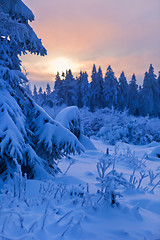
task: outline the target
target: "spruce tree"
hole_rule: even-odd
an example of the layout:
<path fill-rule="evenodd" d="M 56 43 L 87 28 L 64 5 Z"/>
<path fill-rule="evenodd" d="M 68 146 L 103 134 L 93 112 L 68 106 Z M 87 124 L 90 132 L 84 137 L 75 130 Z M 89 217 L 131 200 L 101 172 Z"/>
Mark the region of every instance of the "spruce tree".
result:
<path fill-rule="evenodd" d="M 83 95 L 81 87 L 83 79 L 83 74 L 81 70 L 80 73 L 80 74 L 78 78 L 77 79 L 77 104 L 78 108 L 82 108 L 83 107 L 82 96 Z"/>
<path fill-rule="evenodd" d="M 82 75 L 81 84 L 82 102 L 83 108 L 85 105 L 85 107 L 89 106 L 89 87 L 88 76 L 87 72 L 83 72 Z"/>
<path fill-rule="evenodd" d="M 104 107 L 103 106 L 103 82 L 104 84 L 103 80 L 103 76 L 102 71 L 100 66 L 97 73 L 96 67 L 97 66 L 93 65 L 91 80 L 92 79 L 90 86 L 91 86 L 90 89 L 90 103 L 91 109 L 98 108 Z"/>
<path fill-rule="evenodd" d="M 40 96 L 42 93 L 42 87 L 40 87 L 38 93 Z"/>
<path fill-rule="evenodd" d="M 51 88 L 49 83 L 47 83 L 46 92 L 47 95 L 49 96 L 51 93 Z"/>
<path fill-rule="evenodd" d="M 18 172 L 21 170 L 23 174 L 26 173 L 29 178 L 35 177 L 43 179 L 47 172 L 54 175 L 59 170 L 56 166 L 55 159 L 63 155 L 63 154 L 77 151 L 80 152 L 83 148 L 74 135 L 53 120 L 45 111 L 40 108 L 28 94 L 24 85 L 28 80 L 21 70 L 21 61 L 19 60 L 19 56 L 24 53 L 28 52 L 42 55 L 46 55 L 46 50 L 29 24 L 29 21 L 34 21 L 34 16 L 30 9 L 20 0 L 1 0 L 0 3 L 0 177 L 4 180 L 14 176 L 14 172 Z"/>
<path fill-rule="evenodd" d="M 95 111 L 94 110 L 96 106 L 96 92 L 95 92 L 97 85 L 97 72 L 95 64 L 93 66 L 91 78 L 92 79 L 90 83 L 90 107 L 91 111 Z"/>
<path fill-rule="evenodd" d="M 138 86 L 136 82 L 136 77 L 134 73 L 132 76 L 132 78 L 129 84 L 129 91 L 128 102 L 128 106 L 130 114 L 137 115 L 139 115 L 139 101 Z"/>
<path fill-rule="evenodd" d="M 103 92 L 105 101 L 105 105 L 110 108 L 113 107 L 117 108 L 117 100 L 118 86 L 118 82 L 110 65 L 109 66 L 107 69 L 107 71 L 105 75 L 104 83 L 104 87 Z"/>
<path fill-rule="evenodd" d="M 78 97 L 77 105 L 80 109 L 81 108 L 85 106 L 89 106 L 89 89 L 88 76 L 87 72 L 83 72 L 81 71 L 79 76 L 77 80 L 77 99 Z"/>
<path fill-rule="evenodd" d="M 32 96 L 32 93 L 31 88 L 29 83 L 27 82 L 28 83 L 24 84 L 24 86 L 26 90 L 26 91 L 28 94 L 28 95 Z"/>
<path fill-rule="evenodd" d="M 76 82 L 74 78 L 71 70 L 67 71 L 66 72 L 66 76 L 64 82 L 64 86 L 63 84 L 64 88 L 65 95 L 64 98 L 64 103 L 68 106 L 77 105 L 76 87 Z"/>
<path fill-rule="evenodd" d="M 159 88 L 160 88 L 160 70 L 158 73 L 158 79 L 157 80 Z"/>
<path fill-rule="evenodd" d="M 99 66 L 98 72 L 97 76 L 98 74 L 97 78 L 98 76 L 98 84 L 99 88 L 98 86 L 99 90 L 98 88 L 98 95 L 97 93 L 98 97 L 98 107 L 100 108 L 104 107 L 105 102 L 104 104 L 104 98 L 103 93 L 104 83 L 102 71 L 101 67 Z"/>
<path fill-rule="evenodd" d="M 157 81 L 158 85 L 159 99 L 159 101 L 158 99 L 159 104 L 157 103 L 159 106 L 158 113 L 157 114 L 160 118 L 160 70 L 158 73 L 158 77 Z"/>
<path fill-rule="evenodd" d="M 56 104 L 59 105 L 60 105 L 64 103 L 64 95 L 65 97 L 64 88 L 64 80 L 61 80 L 61 78 L 59 72 L 57 72 L 55 80 L 54 91 Z"/>
<path fill-rule="evenodd" d="M 43 94 L 42 87 L 39 87 L 38 94 L 38 98 L 37 103 L 40 105 L 42 105 L 43 99 Z"/>
<path fill-rule="evenodd" d="M 149 70 L 149 72 L 146 72 L 145 75 L 143 83 L 142 96 L 142 102 L 141 111 L 143 115 L 147 115 L 148 114 L 152 116 L 157 116 L 157 115 L 159 111 L 159 96 L 158 83 L 156 77 L 156 76 L 154 73 L 154 69 L 151 63 Z"/>
<path fill-rule="evenodd" d="M 33 96 L 34 100 L 37 101 L 38 97 L 37 89 L 36 85 L 34 85 Z"/>
<path fill-rule="evenodd" d="M 124 72 L 122 72 L 119 79 L 118 94 L 118 109 L 121 111 L 125 111 L 123 110 L 127 109 L 128 105 L 128 85 Z"/>

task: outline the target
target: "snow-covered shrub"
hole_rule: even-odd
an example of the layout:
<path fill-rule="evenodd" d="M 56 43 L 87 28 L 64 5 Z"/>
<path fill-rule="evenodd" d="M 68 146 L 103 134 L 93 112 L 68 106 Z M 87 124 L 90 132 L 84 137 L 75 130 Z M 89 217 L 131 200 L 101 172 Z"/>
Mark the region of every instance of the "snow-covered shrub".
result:
<path fill-rule="evenodd" d="M 98 175 L 97 179 L 99 183 L 98 184 L 100 190 L 98 190 L 97 195 L 99 198 L 97 203 L 103 199 L 112 205 L 116 204 L 118 207 L 117 197 L 122 197 L 125 190 L 133 191 L 133 189 L 137 191 L 149 191 L 153 192 L 156 187 L 159 186 L 160 182 L 159 180 L 155 181 L 155 179 L 159 176 L 159 172 L 154 172 L 150 170 L 148 172 L 146 169 L 145 162 L 144 158 L 140 159 L 133 154 L 129 149 L 126 154 L 122 155 L 123 154 L 118 154 L 117 149 L 115 149 L 115 154 L 111 156 L 108 152 L 102 156 L 97 164 L 97 169 Z M 130 174 L 121 173 L 116 170 L 116 161 L 118 164 L 118 161 L 125 161 L 132 170 L 131 170 Z M 144 179 L 148 179 L 145 182 Z M 154 185 L 153 183 L 154 180 Z"/>
<path fill-rule="evenodd" d="M 156 187 L 159 186 L 160 182 L 159 180 L 155 181 L 160 174 L 159 169 L 158 169 L 155 171 L 149 169 L 148 171 L 146 168 L 146 162 L 148 158 L 148 155 L 146 154 L 141 158 L 135 155 L 135 152 L 131 152 L 131 151 L 128 147 L 124 153 L 122 153 L 118 154 L 117 158 L 117 162 L 122 162 L 127 166 L 132 169 L 128 181 L 130 185 L 130 189 L 137 189 L 143 191 L 148 191 L 153 192 Z M 145 183 L 144 180 L 144 179 L 146 179 Z"/>
<path fill-rule="evenodd" d="M 114 204 L 118 205 L 117 199 L 115 198 L 120 197 L 123 195 L 121 193 L 116 190 L 120 188 L 120 186 L 126 187 L 124 188 L 129 188 L 131 184 L 123 177 L 123 173 L 118 173 L 115 169 L 115 157 L 111 156 L 108 154 L 104 154 L 99 160 L 99 161 L 97 164 L 98 177 L 97 179 L 100 184 L 100 191 L 97 192 L 100 194 L 100 198 L 99 200 L 103 199 L 107 201 L 109 204 L 114 205 Z"/>
<path fill-rule="evenodd" d="M 80 134 L 82 131 L 82 129 L 80 117 L 80 113 L 78 107 L 74 106 L 64 108 L 62 111 L 61 110 L 58 114 L 55 119 L 57 122 L 61 123 L 61 125 L 68 129 L 78 138 Z"/>
<path fill-rule="evenodd" d="M 101 138 L 105 141 L 111 144 L 116 144 L 117 141 L 121 141 L 138 145 L 139 144 L 147 144 L 153 141 L 160 141 L 160 119 L 156 118 L 142 117 L 137 117 L 129 115 L 128 112 L 119 112 L 113 109 L 104 108 L 106 109 L 99 109 L 93 113 L 88 111 L 87 109 L 81 109 L 82 126 L 84 130 L 85 135 L 90 136 L 94 135 Z"/>
<path fill-rule="evenodd" d="M 104 124 L 104 120 L 102 112 L 102 110 L 98 110 L 94 112 L 91 112 L 86 108 L 82 109 L 80 109 L 81 116 L 81 120 L 84 133 L 84 135 L 88 136 L 89 137 L 93 135 L 96 135 L 100 129 Z"/>
<path fill-rule="evenodd" d="M 118 153 L 117 161 L 125 163 L 131 168 L 140 169 L 141 171 L 144 167 L 145 169 L 145 164 L 147 155 L 145 153 L 142 158 L 137 157 L 134 151 L 132 152 L 128 146 L 124 151 L 119 154 Z"/>
<path fill-rule="evenodd" d="M 70 106 L 65 108 L 61 111 L 58 114 L 55 119 L 58 122 L 63 126 L 71 131 L 78 139 L 85 148 L 85 149 L 90 150 L 95 150 L 95 148 L 93 144 L 83 133 L 83 129 L 81 123 L 81 119 L 80 112 L 77 106 Z"/>

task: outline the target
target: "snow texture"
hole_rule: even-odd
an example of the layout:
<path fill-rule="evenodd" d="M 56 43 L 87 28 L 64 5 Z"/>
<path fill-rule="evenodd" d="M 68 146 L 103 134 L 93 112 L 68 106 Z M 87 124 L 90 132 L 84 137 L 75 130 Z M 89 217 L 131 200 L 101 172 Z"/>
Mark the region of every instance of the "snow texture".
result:
<path fill-rule="evenodd" d="M 84 136 L 82 128 L 81 123 L 80 111 L 79 111 L 78 107 L 74 106 L 69 106 L 71 107 L 67 107 L 61 110 L 56 117 L 55 120 L 62 124 L 65 128 L 69 129 L 78 139 L 85 148 L 85 149 L 90 150 L 94 150 L 96 149 L 91 141 L 85 136 Z"/>
<path fill-rule="evenodd" d="M 119 173 L 123 173 L 124 178 L 129 179 L 132 168 L 125 160 L 128 147 L 132 153 L 134 151 L 139 160 L 144 153 L 148 154 L 154 150 L 155 145 L 140 146 L 118 143 L 118 151 L 115 151 L 115 147 L 111 145 L 107 145 L 98 140 L 93 140 L 98 151 L 87 151 L 81 155 L 63 159 L 60 163 L 62 171 L 54 180 L 41 181 L 21 179 L 17 174 L 13 182 L 1 188 L 0 201 L 1 210 L 0 215 L 0 237 L 6 239 L 19 239 L 24 238 L 28 240 L 33 239 L 58 239 L 64 239 L 68 240 L 73 239 L 91 239 L 95 240 L 99 239 L 104 240 L 108 239 L 113 240 L 140 240 L 144 239 L 149 240 L 160 239 L 160 233 L 159 229 L 160 221 L 160 207 L 159 198 L 160 190 L 159 186 L 153 191 L 143 189 L 149 182 L 147 177 L 142 182 L 141 188 L 138 188 L 138 183 L 132 188 L 117 187 L 119 192 L 123 197 L 118 199 L 118 204 L 111 206 L 106 200 L 102 198 L 99 192 L 100 186 L 97 180 L 98 174 L 96 166 L 100 159 L 105 156 L 107 147 L 109 150 L 109 155 L 113 160 L 116 156 L 115 168 Z M 140 171 L 146 172 L 149 169 L 156 173 L 160 172 L 159 162 L 153 162 L 146 159 L 145 165 L 141 169 L 137 169 L 135 176 L 139 179 Z M 151 190 L 160 179 L 160 175 L 154 180 L 153 185 L 148 185 Z M 66 171 L 71 160 L 75 163 Z M 123 152 L 124 162 L 122 159 Z"/>

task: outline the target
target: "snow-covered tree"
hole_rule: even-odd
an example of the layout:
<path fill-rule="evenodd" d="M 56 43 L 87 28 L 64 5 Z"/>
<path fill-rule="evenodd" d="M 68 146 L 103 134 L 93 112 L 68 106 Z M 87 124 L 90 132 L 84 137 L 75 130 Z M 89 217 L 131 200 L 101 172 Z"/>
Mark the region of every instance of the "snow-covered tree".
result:
<path fill-rule="evenodd" d="M 38 91 L 38 94 L 41 95 L 43 91 L 42 92 L 42 87 L 40 87 Z"/>
<path fill-rule="evenodd" d="M 97 66 L 93 65 L 92 74 L 91 79 L 92 77 L 92 80 L 90 84 L 90 107 L 93 111 L 95 107 L 96 108 L 100 108 L 104 106 L 103 91 L 103 84 L 104 84 L 102 71 L 100 66 L 97 73 L 96 67 Z"/>
<path fill-rule="evenodd" d="M 91 75 L 92 80 L 90 84 L 91 85 L 90 92 L 91 92 L 90 95 L 90 105 L 91 109 L 93 109 L 97 107 L 99 108 L 103 107 L 103 82 L 104 84 L 103 80 L 103 76 L 102 71 L 100 66 L 97 73 L 96 67 L 97 66 L 93 65 L 92 73 L 92 77 Z"/>
<path fill-rule="evenodd" d="M 38 100 L 36 101 L 40 106 L 42 104 L 43 100 L 43 92 L 42 87 L 39 87 L 38 94 Z"/>
<path fill-rule="evenodd" d="M 98 80 L 99 90 L 98 91 L 99 93 L 98 96 L 99 94 L 98 99 L 99 105 L 98 103 L 99 108 L 104 107 L 104 100 L 103 91 L 104 83 L 102 71 L 101 67 L 99 66 L 98 72 L 97 76 L 98 74 Z"/>
<path fill-rule="evenodd" d="M 103 95 L 104 93 L 105 104 L 106 106 L 111 108 L 113 105 L 113 107 L 117 107 L 117 96 L 118 86 L 118 82 L 110 65 L 109 66 L 107 69 L 107 71 L 105 75 L 104 84 Z"/>
<path fill-rule="evenodd" d="M 146 114 L 153 115 L 158 115 L 156 114 L 160 111 L 159 102 L 159 94 L 158 83 L 156 77 L 156 76 L 154 73 L 154 69 L 151 63 L 149 70 L 149 72 L 146 72 L 145 75 L 143 83 L 142 96 L 142 100 L 141 113 L 144 115 L 148 115 Z"/>
<path fill-rule="evenodd" d="M 27 92 L 31 97 L 32 95 L 32 93 L 31 88 L 29 83 L 28 82 L 24 84 L 24 86 Z"/>
<path fill-rule="evenodd" d="M 76 87 L 76 82 L 74 78 L 71 70 L 67 71 L 66 70 L 66 75 L 63 86 L 64 86 L 64 90 L 65 94 L 64 99 L 64 103 L 69 106 L 73 105 L 77 105 Z"/>
<path fill-rule="evenodd" d="M 48 82 L 46 89 L 46 91 L 44 91 L 43 95 L 42 93 L 41 101 L 37 102 L 42 106 L 47 106 L 51 108 L 53 108 L 53 107 L 55 103 L 55 95 L 53 91 L 52 93 L 50 86 Z"/>
<path fill-rule="evenodd" d="M 35 100 L 36 102 L 38 97 L 37 89 L 36 85 L 34 85 L 33 96 Z"/>
<path fill-rule="evenodd" d="M 54 90 L 55 96 L 55 100 L 57 105 L 62 105 L 60 104 L 64 103 L 64 94 L 65 96 L 64 89 L 64 80 L 61 80 L 61 78 L 59 72 L 57 72 L 55 80 Z"/>
<path fill-rule="evenodd" d="M 122 72 L 119 79 L 118 94 L 118 109 L 122 111 L 124 111 L 128 106 L 128 85 L 124 72 Z"/>
<path fill-rule="evenodd" d="M 46 91 L 47 95 L 50 95 L 51 93 L 51 88 L 49 83 L 47 83 Z"/>
<path fill-rule="evenodd" d="M 128 104 L 129 112 L 134 115 L 138 115 L 139 113 L 139 101 L 138 86 L 136 82 L 136 77 L 134 73 L 132 76 L 132 78 L 129 84 L 129 89 Z"/>
<path fill-rule="evenodd" d="M 94 92 L 96 87 L 97 77 L 97 70 L 95 64 L 93 66 L 91 78 L 92 80 L 90 83 L 90 109 L 93 110 L 94 110 L 96 105 L 95 100 L 96 96 L 95 98 L 95 92 Z"/>
<path fill-rule="evenodd" d="M 85 106 L 88 106 L 89 104 L 89 89 L 88 76 L 87 72 L 83 72 L 81 71 L 79 76 L 77 80 L 77 92 L 78 100 L 77 105 L 80 109 L 81 108 Z"/>
<path fill-rule="evenodd" d="M 159 73 L 157 81 L 158 85 L 159 93 L 159 108 L 160 106 L 160 71 L 159 71 L 158 75 Z M 158 115 L 160 118 L 160 107 L 158 111 Z"/>
<path fill-rule="evenodd" d="M 26 172 L 29 178 L 34 177 L 40 178 L 44 176 L 43 172 L 48 172 L 54 174 L 57 170 L 54 159 L 58 158 L 64 154 L 77 151 L 80 152 L 83 147 L 81 145 L 75 136 L 48 116 L 46 112 L 36 104 L 32 98 L 28 94 L 24 85 L 28 80 L 21 70 L 21 62 L 18 57 L 23 53 L 29 52 L 42 55 L 46 55 L 46 51 L 41 42 L 29 24 L 29 21 L 34 21 L 34 16 L 30 9 L 20 0 L 1 0 L 0 3 L 0 175 L 4 180 L 8 177 L 13 177 L 14 172 L 22 170 L 23 174 Z"/>
<path fill-rule="evenodd" d="M 160 70 L 158 73 L 158 80 L 157 78 L 158 81 L 158 85 L 160 89 Z"/>

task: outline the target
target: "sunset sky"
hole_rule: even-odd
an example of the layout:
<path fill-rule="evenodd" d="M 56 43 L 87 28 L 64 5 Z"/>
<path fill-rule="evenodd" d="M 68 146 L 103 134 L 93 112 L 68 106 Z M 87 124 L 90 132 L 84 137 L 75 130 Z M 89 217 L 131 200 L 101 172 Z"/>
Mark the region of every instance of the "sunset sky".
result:
<path fill-rule="evenodd" d="M 25 0 L 24 2 L 33 12 L 35 16 L 35 20 L 31 25 L 37 34 L 41 39 L 48 52 L 46 57 L 35 56 L 29 54 L 22 57 L 23 64 L 29 73 L 28 78 L 38 86 L 53 82 L 57 71 L 61 72 L 71 68 L 74 75 L 77 76 L 80 70 L 87 71 L 90 79 L 93 62 L 97 67 L 101 65 L 104 75 L 109 64 L 111 65 L 118 79 L 122 69 L 125 73 L 129 82 L 132 74 L 136 73 L 139 85 L 143 79 L 144 73 L 148 70 L 150 62 L 154 66 L 156 75 L 160 69 L 160 0 L 70 0 Z"/>

